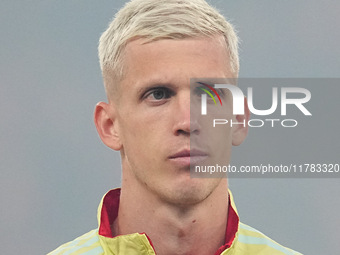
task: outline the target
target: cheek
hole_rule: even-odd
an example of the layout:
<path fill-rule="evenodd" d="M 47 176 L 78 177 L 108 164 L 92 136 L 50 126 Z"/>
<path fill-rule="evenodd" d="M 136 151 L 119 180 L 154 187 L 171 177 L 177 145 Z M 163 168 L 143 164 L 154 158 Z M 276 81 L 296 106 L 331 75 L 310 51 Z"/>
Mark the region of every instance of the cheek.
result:
<path fill-rule="evenodd" d="M 130 117 L 123 120 L 120 128 L 121 132 L 121 139 L 125 153 L 130 159 L 134 158 L 138 158 L 138 160 L 149 161 L 153 161 L 155 156 L 156 151 L 161 151 L 162 141 L 165 141 L 164 132 L 165 128 L 163 127 L 161 123 L 155 121 L 151 121 L 150 118 L 138 118 L 134 116 L 130 115 Z"/>
<path fill-rule="evenodd" d="M 217 147 L 221 150 L 222 149 L 227 150 L 225 149 L 230 148 L 232 141 L 232 134 L 230 126 L 228 124 L 223 127 L 216 127 L 212 136 L 212 140 L 214 141 L 215 147 Z"/>

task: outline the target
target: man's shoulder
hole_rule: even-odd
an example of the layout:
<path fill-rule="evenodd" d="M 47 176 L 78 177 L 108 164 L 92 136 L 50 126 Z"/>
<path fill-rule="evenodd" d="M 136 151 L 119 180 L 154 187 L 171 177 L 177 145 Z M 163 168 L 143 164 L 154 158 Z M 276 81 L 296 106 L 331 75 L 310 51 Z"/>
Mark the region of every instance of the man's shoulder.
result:
<path fill-rule="evenodd" d="M 240 222 L 239 224 L 239 228 L 237 242 L 238 250 L 242 250 L 245 252 L 251 252 L 251 254 L 259 254 L 263 255 L 267 254 L 274 255 L 301 255 L 301 253 L 295 251 L 289 248 L 283 246 L 273 240 L 261 232 L 252 227 L 249 226 Z"/>
<path fill-rule="evenodd" d="M 77 238 L 70 242 L 64 244 L 48 254 L 49 255 L 60 255 L 64 254 L 75 255 L 97 255 L 104 254 L 104 252 L 100 244 L 98 233 L 98 229 L 95 229 Z"/>

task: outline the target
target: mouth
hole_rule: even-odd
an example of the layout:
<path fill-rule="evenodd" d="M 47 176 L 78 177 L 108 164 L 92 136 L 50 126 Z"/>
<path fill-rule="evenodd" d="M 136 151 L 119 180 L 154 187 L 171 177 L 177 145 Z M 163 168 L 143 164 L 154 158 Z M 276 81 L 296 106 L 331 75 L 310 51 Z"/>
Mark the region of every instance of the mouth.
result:
<path fill-rule="evenodd" d="M 205 160 L 206 158 L 207 160 L 208 155 L 206 152 L 196 149 L 190 149 L 192 150 L 186 149 L 184 149 L 170 156 L 169 159 L 172 162 L 178 165 L 186 167 L 190 167 L 190 165 L 196 165 Z"/>

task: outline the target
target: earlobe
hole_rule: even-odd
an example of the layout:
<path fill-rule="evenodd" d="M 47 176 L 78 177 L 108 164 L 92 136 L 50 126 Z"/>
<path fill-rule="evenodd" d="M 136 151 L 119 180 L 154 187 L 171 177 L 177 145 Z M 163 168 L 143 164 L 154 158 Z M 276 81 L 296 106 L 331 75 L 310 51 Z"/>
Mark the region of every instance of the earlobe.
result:
<path fill-rule="evenodd" d="M 241 144 L 245 139 L 247 135 L 248 131 L 248 123 L 250 116 L 250 112 L 248 106 L 246 97 L 244 97 L 244 115 L 236 115 L 234 121 L 241 124 L 239 124 L 233 125 L 232 144 L 235 146 L 237 146 Z"/>
<path fill-rule="evenodd" d="M 119 137 L 118 126 L 118 125 L 116 117 L 115 110 L 112 105 L 102 102 L 100 102 L 96 105 L 94 115 L 94 120 L 98 134 L 105 145 L 114 150 L 119 150 L 122 148 L 122 144 Z"/>

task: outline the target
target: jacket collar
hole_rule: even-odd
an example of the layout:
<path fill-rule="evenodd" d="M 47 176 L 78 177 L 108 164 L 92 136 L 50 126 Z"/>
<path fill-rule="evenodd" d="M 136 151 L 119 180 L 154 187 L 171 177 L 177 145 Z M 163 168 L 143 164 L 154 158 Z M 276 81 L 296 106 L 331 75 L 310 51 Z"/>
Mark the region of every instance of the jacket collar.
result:
<path fill-rule="evenodd" d="M 112 234 L 111 227 L 118 216 L 118 212 L 120 196 L 120 188 L 114 189 L 106 193 L 102 199 L 98 209 L 98 214 L 99 236 L 102 247 L 107 254 L 129 254 L 150 254 L 155 254 L 151 241 L 145 233 L 137 233 L 126 235 L 113 236 Z M 232 195 L 229 189 L 228 219 L 227 220 L 226 237 L 225 244 L 219 248 L 215 255 L 218 255 L 233 245 L 234 240 L 237 236 L 238 227 L 239 223 L 239 219 Z"/>

